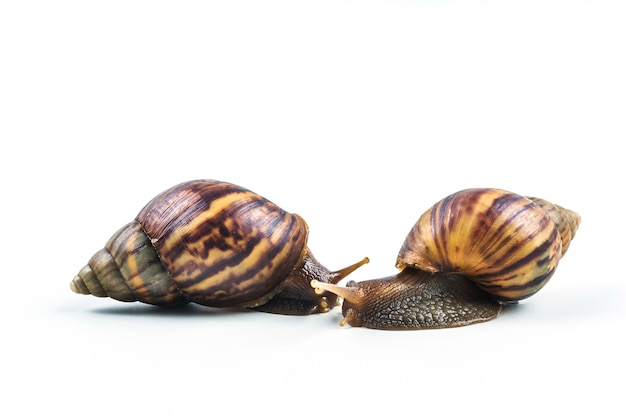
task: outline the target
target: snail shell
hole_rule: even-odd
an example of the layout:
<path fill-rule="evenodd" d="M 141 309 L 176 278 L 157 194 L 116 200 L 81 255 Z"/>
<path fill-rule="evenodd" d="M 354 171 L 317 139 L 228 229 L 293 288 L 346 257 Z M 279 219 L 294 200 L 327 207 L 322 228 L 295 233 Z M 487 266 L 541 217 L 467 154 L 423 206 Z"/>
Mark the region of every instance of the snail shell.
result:
<path fill-rule="evenodd" d="M 457 273 L 470 277 L 481 288 L 499 300 L 514 302 L 531 296 L 544 286 L 552 276 L 561 257 L 575 233 L 581 218 L 573 212 L 551 204 L 544 200 L 530 199 L 508 191 L 484 188 L 463 190 L 442 199 L 421 216 L 409 233 L 398 255 L 397 265 L 401 270 L 408 266 L 431 272 Z"/>
<path fill-rule="evenodd" d="M 498 315 L 501 309 L 500 303 L 514 303 L 535 294 L 551 279 L 561 258 L 566 251 L 580 223 L 580 215 L 541 199 L 529 198 L 504 190 L 484 188 L 475 188 L 457 192 L 439 201 L 420 217 L 409 233 L 399 252 L 396 265 L 402 272 L 392 277 L 358 283 L 349 282 L 346 288 L 315 282 L 311 284 L 321 291 L 333 291 L 344 298 L 343 310 L 346 322 L 352 325 L 389 329 L 454 327 L 492 319 Z"/>
<path fill-rule="evenodd" d="M 317 262 L 307 247 L 308 227 L 300 216 L 287 212 L 268 200 L 244 188 L 225 182 L 210 180 L 197 180 L 183 183 L 166 190 L 148 203 L 139 213 L 134 221 L 124 226 L 109 239 L 104 249 L 97 252 L 71 282 L 71 289 L 76 293 L 115 298 L 121 301 L 140 301 L 151 304 L 169 306 L 192 302 L 207 306 L 222 307 L 242 306 L 281 314 L 307 314 L 331 310 L 337 301 L 332 294 L 320 296 L 311 289 L 309 282 L 313 279 L 329 282 L 337 282 L 362 264 L 367 263 L 367 259 L 340 271 L 331 272 Z"/>

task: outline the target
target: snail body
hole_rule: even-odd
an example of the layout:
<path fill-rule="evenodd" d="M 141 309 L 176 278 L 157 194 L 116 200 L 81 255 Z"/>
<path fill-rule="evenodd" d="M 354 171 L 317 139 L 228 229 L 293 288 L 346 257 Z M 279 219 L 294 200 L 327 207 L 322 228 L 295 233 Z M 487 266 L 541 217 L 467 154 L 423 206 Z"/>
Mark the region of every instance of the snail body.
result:
<path fill-rule="evenodd" d="M 314 279 L 322 282 L 337 283 L 355 269 L 367 262 L 367 258 L 360 262 L 333 273 L 318 262 L 307 247 L 308 227 L 300 216 L 287 212 L 268 200 L 240 186 L 215 180 L 197 180 L 183 183 L 166 190 L 154 198 L 142 209 L 134 220 L 118 230 L 100 251 L 95 254 L 71 282 L 70 287 L 75 293 L 114 298 L 121 301 L 136 301 L 163 306 L 175 306 L 191 302 L 212 307 L 245 307 L 273 313 L 302 315 L 329 311 L 336 303 L 336 296 L 331 293 L 319 295 L 310 287 L 310 281 Z"/>
<path fill-rule="evenodd" d="M 396 264 L 401 273 L 386 278 L 356 283 L 352 281 L 345 287 L 315 282 L 311 283 L 320 292 L 333 292 L 344 298 L 343 306 L 344 324 L 384 329 L 408 329 L 454 327 L 490 320 L 498 315 L 504 303 L 515 303 L 536 293 L 551 279 L 562 256 L 567 250 L 580 222 L 580 216 L 576 213 L 538 198 L 526 197 L 499 189 L 475 188 L 454 193 L 436 203 L 419 218 L 407 236 L 399 252 Z"/>

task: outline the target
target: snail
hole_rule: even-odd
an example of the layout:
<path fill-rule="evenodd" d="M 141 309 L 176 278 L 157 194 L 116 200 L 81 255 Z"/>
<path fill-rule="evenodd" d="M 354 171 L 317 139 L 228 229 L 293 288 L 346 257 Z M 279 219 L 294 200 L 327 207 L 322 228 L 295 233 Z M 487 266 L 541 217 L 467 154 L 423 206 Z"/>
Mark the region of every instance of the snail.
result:
<path fill-rule="evenodd" d="M 319 263 L 307 247 L 308 226 L 299 215 L 287 212 L 268 200 L 240 186 L 215 180 L 196 180 L 183 183 L 166 190 L 154 198 L 140 211 L 135 220 L 122 227 L 109 239 L 104 248 L 96 252 L 69 284 L 75 293 L 114 298 L 121 301 L 138 301 L 159 306 L 176 306 L 191 302 L 212 307 L 244 307 L 271 313 L 299 315 L 327 312 L 338 303 L 334 293 L 318 294 L 310 285 L 311 280 L 328 283 L 337 283 L 360 266 L 368 262 L 367 258 L 346 268 L 332 272 Z"/>
<path fill-rule="evenodd" d="M 400 272 L 393 276 L 356 283 L 351 281 L 344 287 L 333 284 L 314 281 L 310 284 L 320 293 L 334 292 L 343 299 L 343 325 L 347 323 L 354 327 L 360 326 L 379 329 L 417 329 L 457 327 L 490 320 L 498 316 L 503 304 L 514 303 L 531 296 L 541 289 L 552 277 L 559 261 L 567 250 L 582 218 L 576 213 L 538 198 L 526 197 L 504 190 L 484 188 L 473 188 L 454 193 L 439 201 L 421 216 L 409 233 L 399 252 L 396 265 Z"/>

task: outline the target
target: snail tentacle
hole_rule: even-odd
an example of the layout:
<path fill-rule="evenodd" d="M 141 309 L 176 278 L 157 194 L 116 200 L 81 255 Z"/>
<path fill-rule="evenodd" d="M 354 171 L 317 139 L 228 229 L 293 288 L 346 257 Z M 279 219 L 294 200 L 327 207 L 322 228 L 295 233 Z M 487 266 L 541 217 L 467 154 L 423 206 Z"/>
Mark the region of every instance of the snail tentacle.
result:
<path fill-rule="evenodd" d="M 279 291 L 275 294 L 265 303 L 254 308 L 255 310 L 278 314 L 297 315 L 310 314 L 330 311 L 337 303 L 337 295 L 331 292 L 327 293 L 317 290 L 313 287 L 312 282 L 321 282 L 330 285 L 337 283 L 363 265 L 368 263 L 370 259 L 366 258 L 354 264 L 336 271 L 332 272 L 318 262 L 308 249 L 302 265 L 291 273 L 283 282 Z"/>

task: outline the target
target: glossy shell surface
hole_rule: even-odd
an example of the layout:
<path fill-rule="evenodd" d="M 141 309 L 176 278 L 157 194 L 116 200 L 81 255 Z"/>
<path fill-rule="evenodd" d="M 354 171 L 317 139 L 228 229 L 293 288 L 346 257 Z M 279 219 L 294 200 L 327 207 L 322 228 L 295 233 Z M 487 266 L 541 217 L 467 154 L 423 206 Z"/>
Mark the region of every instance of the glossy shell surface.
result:
<path fill-rule="evenodd" d="M 562 240 L 557 226 L 545 210 L 529 198 L 505 190 L 479 188 L 460 191 L 442 199 L 421 216 L 408 235 L 398 255 L 397 265 L 400 269 L 408 266 L 432 272 L 456 273 L 468 276 L 481 288 L 501 301 L 516 301 L 530 296 L 542 288 L 552 275 L 562 255 Z"/>
<path fill-rule="evenodd" d="M 302 260 L 306 248 L 307 232 L 306 224 L 299 216 L 289 213 L 257 194 L 236 185 L 215 181 L 195 181 L 174 187 L 162 193 L 145 206 L 137 217 L 178 289 L 185 297 L 199 304 L 217 306 L 245 304 L 271 292 Z"/>
<path fill-rule="evenodd" d="M 70 285 L 75 292 L 113 298 L 124 301 L 136 300 L 159 305 L 172 305 L 191 302 L 214 307 L 233 306 L 254 307 L 264 303 L 278 291 L 284 279 L 302 263 L 305 254 L 308 231 L 307 225 L 298 215 L 287 212 L 268 200 L 242 187 L 225 182 L 210 180 L 197 180 L 183 183 L 168 189 L 151 200 L 140 212 L 134 221 L 123 227 L 109 240 L 104 249 L 95 254 Z"/>

